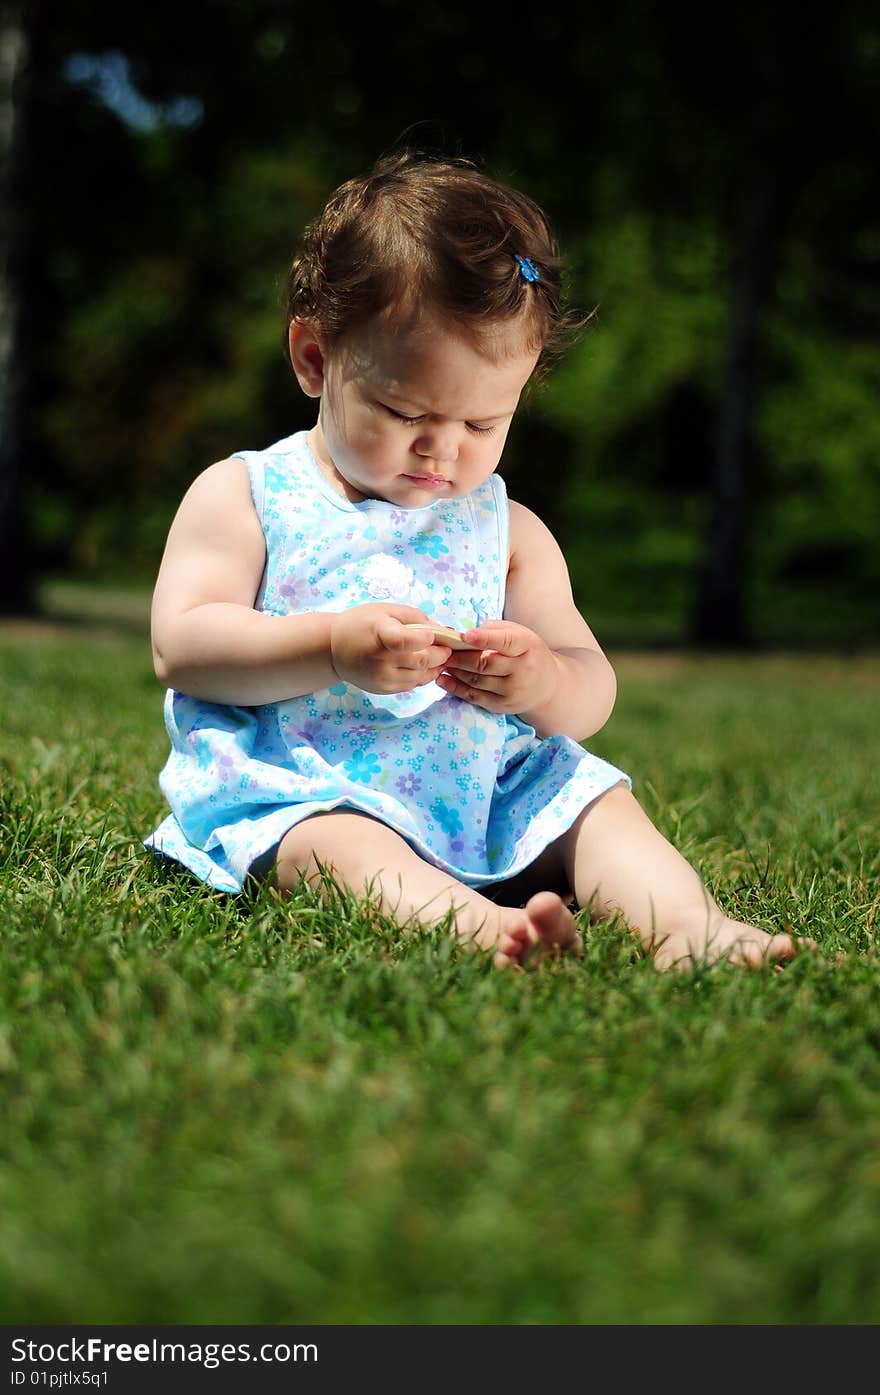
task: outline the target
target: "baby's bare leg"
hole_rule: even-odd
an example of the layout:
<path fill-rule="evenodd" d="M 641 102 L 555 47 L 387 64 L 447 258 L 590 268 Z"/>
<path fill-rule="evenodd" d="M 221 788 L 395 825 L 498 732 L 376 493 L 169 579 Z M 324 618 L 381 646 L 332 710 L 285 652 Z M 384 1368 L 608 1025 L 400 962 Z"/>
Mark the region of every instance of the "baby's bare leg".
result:
<path fill-rule="evenodd" d="M 790 935 L 769 933 L 725 916 L 688 862 L 660 833 L 625 786 L 616 786 L 586 809 L 562 840 L 562 850 L 577 902 L 597 918 L 619 912 L 653 952 L 657 968 L 688 968 L 696 961 L 712 962 L 720 958 L 751 967 L 792 958 L 798 946 Z"/>
<path fill-rule="evenodd" d="M 439 924 L 453 912 L 457 935 L 486 949 L 495 948 L 495 964 L 523 963 L 534 949 L 580 949 L 580 942 L 573 916 L 557 894 L 544 891 L 532 897 L 522 909 L 497 904 L 421 858 L 393 829 L 366 815 L 347 810 L 314 815 L 291 828 L 279 844 L 274 875 L 275 884 L 284 892 L 293 892 L 302 879 L 318 883 L 322 867 L 358 896 L 368 894 L 378 897 L 381 910 L 404 924 L 412 918 L 426 925 Z"/>

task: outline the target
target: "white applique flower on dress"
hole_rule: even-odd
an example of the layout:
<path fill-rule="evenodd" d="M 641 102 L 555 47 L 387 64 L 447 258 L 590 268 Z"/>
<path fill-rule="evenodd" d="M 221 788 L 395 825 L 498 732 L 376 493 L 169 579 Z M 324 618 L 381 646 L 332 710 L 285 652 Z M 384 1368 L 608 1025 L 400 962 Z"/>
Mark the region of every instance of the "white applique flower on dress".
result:
<path fill-rule="evenodd" d="M 363 565 L 362 582 L 366 592 L 372 599 L 411 603 L 411 594 L 416 583 L 416 579 L 411 569 L 396 558 L 387 554 L 377 553 L 368 558 Z"/>

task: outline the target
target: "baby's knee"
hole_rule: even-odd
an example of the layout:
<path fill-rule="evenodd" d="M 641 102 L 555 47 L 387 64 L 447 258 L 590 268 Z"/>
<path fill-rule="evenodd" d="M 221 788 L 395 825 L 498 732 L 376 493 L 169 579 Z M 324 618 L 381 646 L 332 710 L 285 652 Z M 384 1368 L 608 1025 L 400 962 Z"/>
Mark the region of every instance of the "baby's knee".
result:
<path fill-rule="evenodd" d="M 283 836 L 276 851 L 273 881 L 281 891 L 292 891 L 304 878 L 311 879 L 320 875 L 322 870 L 332 870 L 341 841 L 340 835 L 334 836 L 333 820 L 328 816 L 318 815 L 299 821 Z"/>
<path fill-rule="evenodd" d="M 402 842 L 394 831 L 369 816 L 347 811 L 314 815 L 297 823 L 284 836 L 278 845 L 273 878 L 275 884 L 281 891 L 292 892 L 305 879 L 316 880 L 326 873 L 339 873 L 347 882 L 356 873 L 370 869 L 374 872 L 381 865 L 383 851 L 387 857 L 389 843 Z"/>

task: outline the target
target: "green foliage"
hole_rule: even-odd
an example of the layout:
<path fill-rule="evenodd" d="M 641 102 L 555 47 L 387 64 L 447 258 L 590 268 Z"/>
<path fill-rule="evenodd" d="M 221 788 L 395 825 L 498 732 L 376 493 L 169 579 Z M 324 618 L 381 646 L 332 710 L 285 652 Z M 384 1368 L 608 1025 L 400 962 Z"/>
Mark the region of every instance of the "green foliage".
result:
<path fill-rule="evenodd" d="M 591 323 L 536 405 L 546 422 L 570 435 L 573 467 L 566 475 L 559 524 L 577 592 L 592 615 L 609 617 L 615 633 L 668 638 L 685 632 L 704 530 L 711 451 L 711 404 L 720 387 L 728 310 L 723 248 L 708 226 L 666 224 L 634 214 L 596 230 L 577 250 L 578 286 L 598 285 L 604 292 Z M 789 272 L 768 325 L 768 344 L 756 436 L 760 459 L 753 478 L 754 631 L 757 638 L 835 641 L 876 635 L 876 597 L 880 577 L 880 416 L 875 408 L 880 355 L 876 339 L 846 339 L 824 321 L 810 301 L 817 270 L 802 267 Z"/>
<path fill-rule="evenodd" d="M 569 428 L 581 440 L 583 459 L 606 459 L 614 440 L 641 418 L 656 413 L 658 405 L 682 383 L 693 382 L 706 393 L 717 391 L 721 372 L 727 310 L 721 247 L 711 227 L 652 217 L 644 211 L 619 213 L 613 208 L 570 253 L 578 272 L 576 286 L 580 300 L 596 298 L 595 315 L 580 343 L 556 373 L 546 393 L 546 409 L 552 420 Z M 625 460 L 617 468 L 628 469 Z"/>
<path fill-rule="evenodd" d="M 345 895 L 280 902 L 266 889 L 233 900 L 147 858 L 138 841 L 163 813 L 155 778 L 167 748 L 144 636 L 120 640 L 97 611 L 79 627 L 0 635 L 0 696 L 4 705 L 0 791 L 0 1307 L 5 1323 L 642 1323 L 873 1324 L 880 1310 L 875 1254 L 880 1244 L 880 1030 L 876 752 L 880 688 L 878 660 L 622 658 L 619 709 L 593 746 L 631 769 L 646 808 L 735 913 L 814 935 L 822 951 L 772 975 L 721 969 L 660 977 L 620 924 L 593 927 L 582 960 L 551 962 L 528 974 L 502 974 L 437 931 L 405 933 Z"/>
<path fill-rule="evenodd" d="M 209 203 L 193 209 L 180 200 L 171 215 L 175 233 L 161 250 L 119 258 L 68 315 L 53 351 L 59 389 L 40 416 L 43 432 L 81 501 L 74 509 L 72 561 L 86 573 L 129 570 L 144 577 L 156 568 L 171 512 L 184 488 L 201 468 L 252 441 L 249 432 L 281 413 L 275 404 L 294 400 L 295 384 L 282 348 L 284 275 L 302 225 L 325 192 L 308 154 L 292 146 L 231 160 Z M 36 523 L 46 543 L 59 535 L 48 495 Z"/>
<path fill-rule="evenodd" d="M 849 341 L 829 335 L 810 317 L 808 307 L 800 305 L 801 323 L 779 316 L 772 328 L 771 347 L 784 375 L 776 391 L 768 396 L 762 412 L 761 429 L 766 452 L 775 464 L 770 515 L 764 551 L 776 572 L 807 572 L 822 586 L 841 580 L 855 582 L 865 595 L 876 594 L 880 576 L 880 470 L 880 418 L 876 405 L 877 382 L 880 378 L 880 348 L 875 341 Z"/>

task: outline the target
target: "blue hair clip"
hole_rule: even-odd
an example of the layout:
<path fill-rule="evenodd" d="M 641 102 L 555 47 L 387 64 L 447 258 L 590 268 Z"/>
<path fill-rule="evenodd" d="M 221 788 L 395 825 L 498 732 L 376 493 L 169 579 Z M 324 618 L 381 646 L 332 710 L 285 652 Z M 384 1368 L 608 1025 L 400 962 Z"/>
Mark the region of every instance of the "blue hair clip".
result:
<path fill-rule="evenodd" d="M 540 281 L 540 275 L 538 270 L 531 259 L 515 254 L 515 258 L 519 264 L 520 272 L 521 276 L 528 282 L 532 283 Z"/>

